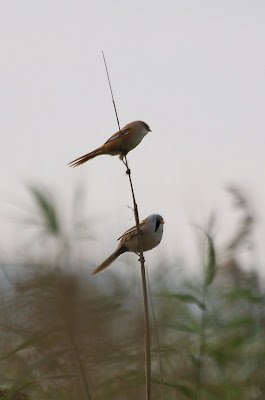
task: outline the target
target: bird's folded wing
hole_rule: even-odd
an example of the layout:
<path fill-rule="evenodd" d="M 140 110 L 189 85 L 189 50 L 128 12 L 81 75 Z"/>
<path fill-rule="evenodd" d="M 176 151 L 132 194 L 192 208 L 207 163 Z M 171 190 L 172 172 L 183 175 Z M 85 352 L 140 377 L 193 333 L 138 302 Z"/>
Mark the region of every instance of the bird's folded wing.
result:
<path fill-rule="evenodd" d="M 129 128 L 125 129 L 120 130 L 122 131 L 117 132 L 108 139 L 105 143 L 105 144 L 119 138 L 123 138 L 125 136 L 130 133 L 131 129 Z"/>
<path fill-rule="evenodd" d="M 131 239 L 133 236 L 137 235 L 137 227 L 135 226 L 129 229 L 120 236 L 117 240 L 119 240 L 123 238 L 128 235 L 128 236 L 125 240 Z M 145 224 L 145 222 L 142 222 L 138 225 L 140 225 L 140 231 L 142 231 Z"/>

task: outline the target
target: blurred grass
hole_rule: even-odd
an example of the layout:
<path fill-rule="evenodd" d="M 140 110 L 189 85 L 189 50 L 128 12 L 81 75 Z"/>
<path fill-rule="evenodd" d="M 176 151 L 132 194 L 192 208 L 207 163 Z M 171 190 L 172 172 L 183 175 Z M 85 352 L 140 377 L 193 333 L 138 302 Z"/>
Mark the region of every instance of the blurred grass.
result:
<path fill-rule="evenodd" d="M 29 261 L 24 272 L 13 274 L 5 267 L 6 282 L 1 284 L 0 303 L 0 398 L 5 400 L 42 399 L 66 400 L 75 399 L 126 400 L 143 398 L 145 381 L 144 374 L 144 329 L 142 303 L 139 277 L 131 275 L 129 280 L 110 273 L 98 280 L 81 270 L 71 257 L 71 272 L 65 270 L 64 263 L 75 245 L 70 235 L 67 235 L 70 250 L 63 246 L 57 251 L 65 257 L 54 256 L 53 268 L 43 262 L 38 268 Z M 230 254 L 224 265 L 219 263 L 212 234 L 206 234 L 205 267 L 197 266 L 202 272 L 200 277 L 187 279 L 182 276 L 179 267 L 165 260 L 157 269 L 153 268 L 150 279 L 156 316 L 162 361 L 165 398 L 169 400 L 199 399 L 212 400 L 263 400 L 265 391 L 265 354 L 264 315 L 265 295 L 255 271 L 244 273 L 238 263 L 235 276 L 233 265 L 236 253 Z M 64 222 L 50 196 L 30 190 L 40 210 L 36 218 L 46 227 L 45 234 L 56 240 L 65 236 Z M 152 400 L 161 399 L 158 358 L 153 329 L 152 333 Z M 234 251 L 240 243 L 239 237 L 246 239 L 246 234 L 240 236 L 239 230 L 236 238 L 231 238 Z M 246 202 L 241 201 L 240 206 L 246 206 Z M 248 231 L 244 223 L 244 232 Z M 232 267 L 228 268 L 229 261 Z"/>
<path fill-rule="evenodd" d="M 92 399 L 129 399 L 142 398 L 144 391 L 143 319 L 139 297 L 130 282 L 125 283 L 115 276 L 107 291 L 89 276 L 59 272 L 48 273 L 32 271 L 32 277 L 21 282 L 14 282 L 14 291 L 9 299 L 1 293 L 1 361 L 0 384 L 2 388 L 9 388 L 12 394 L 24 387 L 25 393 L 33 399 L 87 399 L 82 373 L 76 354 L 78 353 L 87 385 Z M 265 389 L 264 348 L 264 320 L 259 320 L 252 312 L 252 304 L 264 307 L 264 296 L 253 296 L 253 287 L 250 296 L 241 288 L 224 288 L 217 282 L 208 290 L 205 304 L 207 319 L 202 337 L 201 325 L 203 309 L 197 302 L 189 301 L 199 294 L 193 293 L 189 285 L 182 282 L 175 294 L 171 292 L 166 296 L 167 287 L 161 288 L 163 295 L 154 299 L 163 363 L 163 372 L 165 384 L 165 399 L 195 399 L 196 373 L 200 367 L 200 397 L 206 399 L 262 399 Z M 153 399 L 160 399 L 159 374 L 154 336 L 152 330 L 152 359 Z M 200 354 L 200 341 L 203 336 L 205 350 Z M 178 295 L 180 288 L 188 297 Z"/>

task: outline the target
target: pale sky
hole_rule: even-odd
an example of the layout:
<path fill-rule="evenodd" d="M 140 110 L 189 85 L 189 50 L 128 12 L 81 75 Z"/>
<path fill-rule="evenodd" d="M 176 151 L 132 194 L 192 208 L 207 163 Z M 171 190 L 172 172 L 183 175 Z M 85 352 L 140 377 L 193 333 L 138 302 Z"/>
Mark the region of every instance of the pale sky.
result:
<path fill-rule="evenodd" d="M 264 62 L 265 4 L 263 0 L 153 1 L 69 1 L 2 0 L 0 10 L 0 49 L 1 53 L 0 130 L 1 134 L 0 165 L 1 192 L 0 196 L 1 234 L 0 249 L 8 254 L 20 245 L 25 228 L 11 220 L 14 209 L 10 204 L 31 204 L 23 186 L 25 182 L 40 182 L 58 193 L 57 203 L 66 204 L 76 184 L 80 182 L 87 188 L 87 209 L 95 221 L 94 229 L 98 239 L 93 246 L 99 253 L 99 262 L 116 247 L 116 238 L 134 223 L 130 209 L 131 201 L 129 186 L 122 163 L 115 157 L 100 157 L 76 169 L 67 168 L 67 163 L 104 143 L 117 129 L 116 123 L 101 52 L 105 52 L 120 120 L 122 126 L 134 120 L 144 120 L 153 130 L 128 157 L 134 183 L 141 219 L 152 213 L 160 213 L 166 221 L 164 236 L 160 246 L 146 257 L 150 260 L 155 260 L 168 254 L 171 260 L 182 258 L 192 267 L 196 236 L 191 225 L 195 224 L 204 227 L 212 210 L 217 212 L 215 233 L 218 246 L 222 247 L 232 233 L 239 216 L 231 206 L 231 200 L 224 190 L 225 185 L 231 183 L 239 185 L 248 195 L 258 220 L 255 232 L 256 244 L 260 262 L 259 268 L 264 268 L 265 212 Z"/>

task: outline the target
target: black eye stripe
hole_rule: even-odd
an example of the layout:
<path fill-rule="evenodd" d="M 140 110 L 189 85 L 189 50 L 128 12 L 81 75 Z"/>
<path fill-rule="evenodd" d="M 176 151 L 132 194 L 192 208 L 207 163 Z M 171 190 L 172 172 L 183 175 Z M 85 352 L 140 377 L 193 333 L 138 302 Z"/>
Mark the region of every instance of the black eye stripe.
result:
<path fill-rule="evenodd" d="M 155 233 L 157 231 L 160 225 L 160 221 L 158 218 L 156 222 Z"/>

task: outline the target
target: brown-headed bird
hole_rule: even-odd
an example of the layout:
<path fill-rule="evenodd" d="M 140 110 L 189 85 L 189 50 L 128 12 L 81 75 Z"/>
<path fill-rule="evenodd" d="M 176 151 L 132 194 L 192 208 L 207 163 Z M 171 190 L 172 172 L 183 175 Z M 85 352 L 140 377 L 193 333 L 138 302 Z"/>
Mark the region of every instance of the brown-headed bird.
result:
<path fill-rule="evenodd" d="M 147 133 L 151 131 L 149 127 L 145 122 L 141 121 L 135 121 L 128 124 L 118 132 L 113 135 L 100 147 L 91 152 L 76 159 L 69 163 L 70 167 L 75 167 L 80 165 L 100 155 L 109 155 L 114 156 L 118 155 L 122 162 L 124 157 L 139 144 Z"/>

